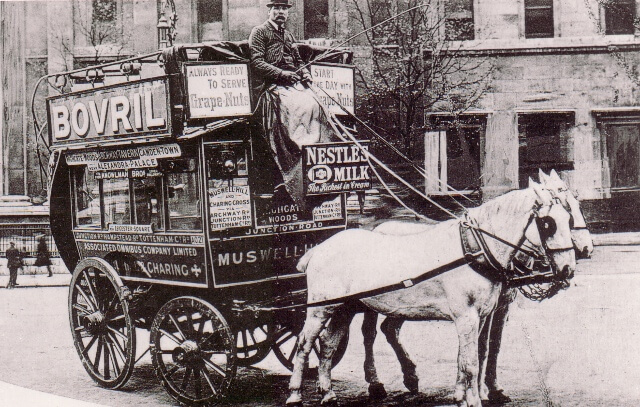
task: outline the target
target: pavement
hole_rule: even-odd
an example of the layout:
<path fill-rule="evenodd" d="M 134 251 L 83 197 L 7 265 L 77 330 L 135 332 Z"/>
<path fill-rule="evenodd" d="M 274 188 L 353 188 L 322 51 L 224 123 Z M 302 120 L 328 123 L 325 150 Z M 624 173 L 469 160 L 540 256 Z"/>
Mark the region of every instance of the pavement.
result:
<path fill-rule="evenodd" d="M 7 407 L 19 406 L 40 407 L 100 407 L 100 405 L 81 401 L 65 397 L 58 396 L 34 390 L 28 389 L 18 386 L 0 381 L 0 405 Z"/>

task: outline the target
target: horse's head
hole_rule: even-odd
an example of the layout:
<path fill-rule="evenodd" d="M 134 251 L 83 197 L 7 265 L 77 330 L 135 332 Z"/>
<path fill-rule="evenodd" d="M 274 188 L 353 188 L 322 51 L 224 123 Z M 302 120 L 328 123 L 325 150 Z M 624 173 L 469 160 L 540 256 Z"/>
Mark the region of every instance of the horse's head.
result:
<path fill-rule="evenodd" d="M 553 196 L 550 191 L 530 179 L 529 186 L 536 192 L 536 208 L 534 212 L 535 226 L 533 236 L 528 236 L 529 240 L 536 246 L 542 249 L 551 264 L 556 279 L 567 281 L 573 277 L 576 266 L 576 259 L 572 237 L 571 222 L 571 215 L 557 197 Z"/>
<path fill-rule="evenodd" d="M 539 177 L 543 186 L 551 192 L 552 196 L 557 198 L 571 215 L 571 229 L 573 242 L 577 258 L 582 259 L 590 258 L 594 248 L 592 238 L 583 215 L 581 211 L 579 202 L 563 180 L 559 176 L 555 170 L 551 170 L 549 175 L 545 174 L 542 170 L 539 170 Z"/>

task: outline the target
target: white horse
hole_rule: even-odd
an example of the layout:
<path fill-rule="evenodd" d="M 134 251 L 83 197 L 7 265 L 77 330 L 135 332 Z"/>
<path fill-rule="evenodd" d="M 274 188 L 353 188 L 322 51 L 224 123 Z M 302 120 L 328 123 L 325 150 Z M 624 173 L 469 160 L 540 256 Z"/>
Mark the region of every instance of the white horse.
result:
<path fill-rule="evenodd" d="M 515 298 L 517 293 L 515 288 L 508 288 L 503 291 L 495 311 L 491 317 L 491 323 L 488 332 L 482 334 L 489 335 L 488 342 L 489 346 L 485 378 L 481 383 L 482 392 L 487 400 L 498 403 L 504 403 L 511 400 L 505 393 L 498 381 L 497 368 L 498 355 L 500 350 L 503 330 L 508 318 L 509 307 Z M 592 238 L 583 215 L 578 201 L 566 184 L 558 175 L 555 170 L 551 170 L 550 174 L 546 175 L 543 171 L 539 169 L 539 179 L 543 186 L 550 191 L 555 198 L 559 199 L 562 204 L 571 214 L 570 225 L 573 243 L 577 259 L 586 259 L 590 257 L 594 249 Z"/>
<path fill-rule="evenodd" d="M 549 193 L 533 184 L 526 190 L 513 191 L 469 211 L 469 221 L 452 220 L 440 223 L 427 231 L 408 235 L 386 235 L 360 229 L 352 229 L 337 234 L 308 252 L 298 263 L 299 270 L 307 272 L 308 308 L 304 327 L 298 338 L 298 350 L 294 359 L 294 369 L 290 382 L 291 393 L 287 405 L 301 405 L 302 400 L 300 391 L 304 367 L 315 340 L 320 338 L 321 346 L 318 386 L 323 395 L 322 404 L 334 402 L 336 397 L 331 388 L 331 358 L 340 340 L 347 331 L 355 311 L 354 304 L 361 305 L 388 316 L 412 320 L 450 320 L 455 323 L 459 340 L 458 373 L 455 395 L 457 402 L 470 406 L 481 406 L 478 388 L 478 376 L 486 355 L 479 355 L 479 334 L 487 318 L 496 307 L 503 285 L 487 264 L 494 264 L 496 272 L 505 269 L 524 240 L 528 229 L 538 230 L 538 225 L 556 224 L 554 234 L 540 236 L 537 232 L 529 240 L 540 251 L 548 250 L 554 272 L 559 279 L 570 279 L 575 270 L 575 258 L 569 226 L 569 213 L 558 203 L 553 202 Z M 484 244 L 485 254 L 467 265 L 461 241 L 470 242 L 469 231 L 479 233 L 485 237 L 475 240 L 475 246 Z M 380 289 L 394 281 L 407 288 L 388 291 L 376 290 L 374 282 L 380 282 Z M 534 217 L 545 222 L 533 222 Z"/>
<path fill-rule="evenodd" d="M 516 289 L 504 287 L 495 310 L 490 317 L 481 335 L 480 352 L 488 352 L 486 370 L 481 369 L 479 388 L 481 399 L 493 402 L 506 402 L 510 400 L 504 393 L 497 379 L 497 360 L 501 344 L 503 328 L 507 321 L 509 306 L 517 294 Z M 550 191 L 553 197 L 559 199 L 571 216 L 570 224 L 573 243 L 578 258 L 589 258 L 593 250 L 592 240 L 578 202 L 566 185 L 553 169 L 549 176 L 540 170 L 539 175 L 542 187 Z M 362 329 L 365 349 L 365 360 L 364 365 L 365 379 L 369 385 L 370 397 L 377 399 L 386 397 L 384 386 L 378 379 L 374 361 L 373 345 L 377 332 L 377 313 L 369 310 L 364 313 Z M 382 322 L 381 330 L 397 356 L 403 373 L 404 383 L 408 390 L 414 393 L 418 391 L 418 379 L 415 365 L 399 341 L 399 332 L 405 320 L 389 317 Z M 378 225 L 373 231 L 388 234 L 406 234 L 429 230 L 435 222 L 387 221 Z"/>

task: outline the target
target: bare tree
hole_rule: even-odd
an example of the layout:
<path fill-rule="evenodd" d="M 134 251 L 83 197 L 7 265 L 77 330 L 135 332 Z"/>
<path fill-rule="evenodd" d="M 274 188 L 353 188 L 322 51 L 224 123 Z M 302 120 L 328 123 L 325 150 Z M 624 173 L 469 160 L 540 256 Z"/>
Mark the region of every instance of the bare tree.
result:
<path fill-rule="evenodd" d="M 465 18 L 464 12 L 455 8 L 459 1 L 444 2 L 437 0 L 352 0 L 354 15 L 362 30 L 373 29 L 364 33 L 366 45 L 371 51 L 370 63 L 360 64 L 357 76 L 362 93 L 359 98 L 359 113 L 375 126 L 385 130 L 389 138 L 398 148 L 410 157 L 414 156 L 423 132 L 425 110 L 448 111 L 456 115 L 474 105 L 487 89 L 492 69 L 486 58 L 464 56 L 459 52 L 462 44 L 459 39 L 473 39 L 473 19 Z"/>

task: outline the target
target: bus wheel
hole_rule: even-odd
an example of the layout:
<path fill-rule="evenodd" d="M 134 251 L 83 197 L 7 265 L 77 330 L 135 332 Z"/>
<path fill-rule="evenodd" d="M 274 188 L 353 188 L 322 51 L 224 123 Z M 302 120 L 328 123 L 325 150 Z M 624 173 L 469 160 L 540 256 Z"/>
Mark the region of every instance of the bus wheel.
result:
<path fill-rule="evenodd" d="M 273 329 L 272 324 L 265 324 L 256 327 L 243 329 L 238 332 L 236 336 L 236 345 L 237 361 L 238 365 L 244 367 L 256 364 L 263 360 L 268 355 L 271 350 L 272 343 Z"/>
<path fill-rule="evenodd" d="M 128 380 L 132 374 L 135 362 L 136 340 L 135 326 L 128 309 L 128 291 L 112 266 L 102 259 L 89 258 L 81 260 L 76 267 L 71 278 L 68 301 L 70 322 L 75 347 L 85 369 L 93 380 L 102 387 L 114 389 L 122 387 Z"/>
<path fill-rule="evenodd" d="M 166 391 L 178 402 L 188 405 L 208 405 L 217 401 L 229 393 L 236 371 L 236 355 L 235 338 L 226 320 L 218 310 L 207 302 L 195 297 L 179 297 L 169 301 L 162 306 L 154 318 L 150 331 L 150 345 L 152 361 L 156 374 Z"/>

